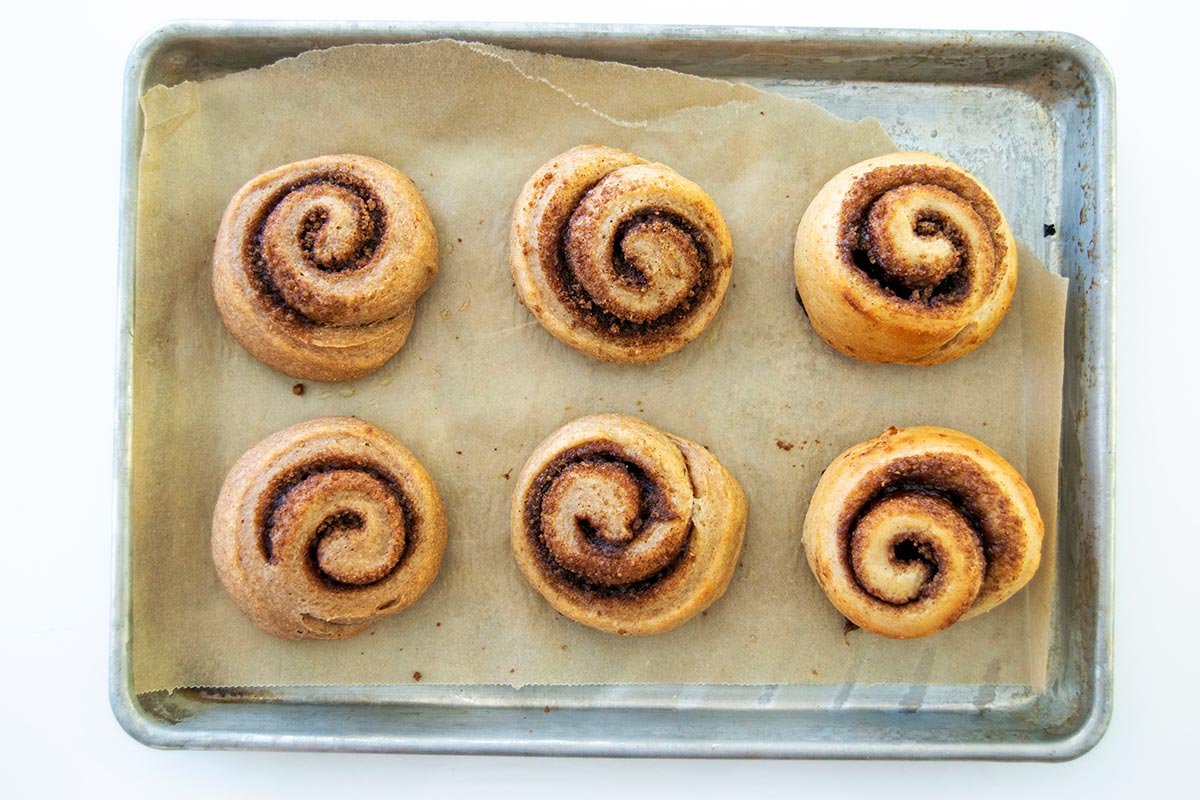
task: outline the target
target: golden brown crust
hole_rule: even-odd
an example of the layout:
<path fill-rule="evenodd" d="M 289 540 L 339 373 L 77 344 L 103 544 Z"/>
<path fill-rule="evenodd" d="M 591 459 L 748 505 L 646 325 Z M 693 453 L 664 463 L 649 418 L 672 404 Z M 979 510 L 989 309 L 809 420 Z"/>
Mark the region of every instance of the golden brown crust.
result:
<path fill-rule="evenodd" d="M 234 195 L 221 221 L 213 256 L 213 286 L 217 307 L 228 330 L 247 351 L 273 368 L 299 379 L 337 381 L 361 377 L 382 365 L 404 344 L 413 323 L 414 305 L 433 280 L 438 268 L 437 238 L 430 215 L 418 189 L 403 173 L 377 160 L 356 154 L 315 158 L 279 167 L 252 179 Z"/>
<path fill-rule="evenodd" d="M 521 301 L 552 335 L 579 351 L 607 362 L 646 363 L 661 359 L 699 336 L 721 307 L 732 271 L 732 243 L 721 212 L 700 187 L 661 164 L 650 164 L 631 154 L 598 145 L 582 145 L 558 156 L 537 169 L 520 194 L 514 211 L 510 241 L 510 266 Z"/>
<path fill-rule="evenodd" d="M 970 353 L 991 335 L 1003 319 L 1011 303 L 1017 279 L 1017 255 L 1012 233 L 992 195 L 964 168 L 930 153 L 906 152 L 870 159 L 843 170 L 826 184 L 808 207 L 798 227 L 794 258 L 796 285 L 815 332 L 838 351 L 862 361 L 933 365 Z"/>
<path fill-rule="evenodd" d="M 337 639 L 356 635 L 374 621 L 399 612 L 417 600 L 437 576 L 446 542 L 446 522 L 442 503 L 430 476 L 412 454 L 381 429 L 352 417 L 325 417 L 291 426 L 256 444 L 234 464 L 222 487 L 213 516 L 211 545 L 215 567 L 232 600 L 260 629 L 283 638 Z"/>
<path fill-rule="evenodd" d="M 803 541 L 809 565 L 831 602 L 856 626 L 898 639 L 924 636 L 994 608 L 1024 586 L 1034 576 L 1040 560 L 1044 526 L 1030 489 L 1020 475 L 994 451 L 968 435 L 944 428 L 916 427 L 889 430 L 842 453 L 824 472 L 814 492 L 803 526 Z"/>
<path fill-rule="evenodd" d="M 511 545 L 523 574 L 557 611 L 574 620 L 606 632 L 628 635 L 651 635 L 674 629 L 701 612 L 724 593 L 732 577 L 743 542 L 747 513 L 745 497 L 735 478 L 702 446 L 664 433 L 636 418 L 611 413 L 579 418 L 556 431 L 534 451 L 518 478 L 511 506 Z"/>

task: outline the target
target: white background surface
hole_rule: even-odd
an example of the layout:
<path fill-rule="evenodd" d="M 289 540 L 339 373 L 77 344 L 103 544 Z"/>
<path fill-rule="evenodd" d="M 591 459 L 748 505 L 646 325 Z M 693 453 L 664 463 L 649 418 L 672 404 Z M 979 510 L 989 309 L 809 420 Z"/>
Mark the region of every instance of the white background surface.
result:
<path fill-rule="evenodd" d="M 127 5 L 36 7 L 34 2 L 6 11 L 0 132 L 4 166 L 0 205 L 6 367 L 0 397 L 8 423 L 4 463 L 4 643 L 0 677 L 8 690 L 0 730 L 0 794 L 11 797 L 76 795 L 205 797 L 354 795 L 580 797 L 607 794 L 707 797 L 755 795 L 765 797 L 889 795 L 1062 796 L 1197 796 L 1192 760 L 1197 742 L 1197 636 L 1189 599 L 1200 556 L 1195 504 L 1198 399 L 1196 309 L 1197 253 L 1190 240 L 1196 229 L 1196 10 L 1158 0 L 1120 4 L 1119 11 L 1092 3 L 1054 5 L 1041 0 L 972 4 L 943 0 L 794 4 L 742 0 L 708 6 L 670 0 L 570 4 L 535 2 L 500 5 L 450 0 L 431 5 L 373 2 L 137 1 Z M 123 64 L 136 39 L 162 22 L 185 18 L 331 18 L 497 20 L 982 29 L 1067 30 L 1091 40 L 1109 58 L 1118 82 L 1118 413 L 1116 700 L 1111 729 L 1092 753 L 1067 764 L 622 761 L 604 760 L 152 751 L 132 741 L 108 711 L 106 661 L 111 532 L 111 444 L 115 330 L 117 208 Z"/>

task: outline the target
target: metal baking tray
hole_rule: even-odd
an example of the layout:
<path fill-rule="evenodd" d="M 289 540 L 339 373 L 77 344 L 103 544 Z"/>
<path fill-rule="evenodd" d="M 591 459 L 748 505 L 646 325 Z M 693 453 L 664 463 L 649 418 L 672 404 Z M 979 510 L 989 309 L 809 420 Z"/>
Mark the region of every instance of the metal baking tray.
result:
<path fill-rule="evenodd" d="M 1114 85 L 1103 56 L 1083 39 L 1060 33 L 958 33 L 915 31 L 491 24 L 295 23 L 186 22 L 154 30 L 135 47 L 127 65 L 124 105 L 122 212 L 119 255 L 119 370 L 115 446 L 116 507 L 109 698 L 119 723 L 137 740 L 160 747 L 672 757 L 967 758 L 1065 760 L 1090 750 L 1108 727 L 1112 699 L 1114 243 Z M 793 98 L 807 99 L 844 118 L 876 117 L 901 148 L 931 150 L 968 164 L 999 163 L 984 179 L 1003 202 L 1016 233 L 1052 271 L 1070 277 L 1066 332 L 1056 585 L 1048 685 L 1044 693 L 1007 685 L 652 686 L 357 686 L 190 690 L 134 695 L 130 675 L 131 552 L 130 391 L 138 165 L 142 124 L 138 99 L 151 85 L 218 76 L 314 49 L 346 44 L 410 42 L 443 37 L 476 40 L 509 47 L 656 67 L 743 82 Z"/>

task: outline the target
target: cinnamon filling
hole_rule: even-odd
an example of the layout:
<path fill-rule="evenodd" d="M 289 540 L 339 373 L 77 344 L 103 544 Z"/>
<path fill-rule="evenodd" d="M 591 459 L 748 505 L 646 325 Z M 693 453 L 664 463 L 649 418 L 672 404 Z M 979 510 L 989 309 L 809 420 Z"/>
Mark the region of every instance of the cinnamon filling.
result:
<path fill-rule="evenodd" d="M 642 212 L 620 223 L 614 241 L 615 246 L 611 258 L 617 274 L 634 286 L 646 286 L 658 263 L 676 261 L 685 263 L 687 272 L 698 274 L 703 270 L 705 260 L 699 238 L 693 228 L 681 217 L 659 212 Z"/>
<path fill-rule="evenodd" d="M 355 221 L 356 238 L 364 243 L 347 257 L 331 249 L 325 241 L 330 220 L 329 209 L 314 208 L 303 217 L 299 238 L 306 263 L 324 272 L 341 272 L 364 268 L 371 262 L 380 238 L 374 234 L 377 220 L 370 214 L 358 216 Z M 365 206 L 374 208 L 374 200 L 368 200 Z"/>
<path fill-rule="evenodd" d="M 643 467 L 612 443 L 597 442 L 583 445 L 564 451 L 547 464 L 534 480 L 525 499 L 523 514 L 524 531 L 543 573 L 560 585 L 597 600 L 621 601 L 641 598 L 653 592 L 672 576 L 686 560 L 691 532 L 690 521 L 677 550 L 652 552 L 646 561 L 624 567 L 617 567 L 631 545 L 656 523 L 672 521 L 676 518 L 663 491 Z M 554 514 L 557 496 L 561 494 L 560 478 L 580 470 L 597 473 L 621 473 L 617 491 L 636 502 L 623 508 L 626 518 L 600 520 L 588 515 L 573 520 L 591 553 L 575 554 L 563 549 L 542 525 L 547 514 Z M 623 576 L 618 570 L 630 573 L 635 577 Z"/>
<path fill-rule="evenodd" d="M 347 253 L 329 243 L 332 233 L 328 229 L 331 214 L 327 208 L 315 207 L 305 215 L 299 229 L 294 231 L 306 261 L 309 265 L 326 272 L 345 272 L 363 268 L 371 263 L 387 230 L 386 213 L 382 203 L 368 184 L 346 169 L 336 169 L 330 172 L 317 173 L 292 182 L 281 188 L 262 205 L 260 212 L 247 228 L 248 234 L 243 243 L 243 263 L 249 265 L 248 276 L 267 309 L 279 314 L 285 321 L 305 326 L 317 324 L 287 302 L 273 277 L 271 264 L 265 252 L 264 231 L 271 216 L 288 195 L 314 186 L 325 185 L 354 198 L 357 207 L 352 230 L 345 233 L 354 243 Z"/>
<path fill-rule="evenodd" d="M 665 310 L 657 309 L 649 315 L 623 309 L 606 308 L 604 299 L 591 295 L 575 273 L 575 261 L 570 252 L 569 220 L 564 223 L 557 236 L 558 247 L 554 264 L 548 275 L 550 285 L 566 306 L 576 309 L 575 321 L 611 338 L 647 341 L 667 336 L 688 317 L 694 307 L 711 296 L 715 283 L 714 271 L 711 267 L 711 257 L 699 232 L 687 220 L 669 211 L 647 208 L 619 221 L 609 257 L 614 273 L 632 287 L 647 287 L 652 281 L 651 259 L 665 255 L 690 263 L 686 269 L 696 277 Z M 659 241 L 650 243 L 652 236 Z"/>
<path fill-rule="evenodd" d="M 870 235 L 864 231 L 859 238 L 859 244 L 851 253 L 853 264 L 883 289 L 898 299 L 927 305 L 952 304 L 962 299 L 969 292 L 970 281 L 968 276 L 960 272 L 954 272 L 934 286 L 914 287 L 903 271 L 891 270 L 881 264 L 876 249 L 872 243 Z M 956 244 L 956 250 L 962 255 L 961 246 Z"/>
<path fill-rule="evenodd" d="M 912 456 L 895 460 L 864 476 L 857 489 L 846 496 L 846 511 L 839 522 L 838 534 L 840 555 L 845 570 L 861 591 L 891 605 L 904 605 L 879 596 L 860 580 L 854 561 L 855 532 L 865 517 L 882 504 L 904 496 L 925 497 L 947 506 L 975 533 L 985 561 L 984 577 L 994 571 L 1004 572 L 1010 568 L 1006 562 L 1011 554 L 1005 554 L 1005 531 L 1018 529 L 1021 523 L 1014 510 L 983 471 L 968 458 L 947 454 Z M 936 593 L 941 575 L 940 557 L 935 546 L 918 535 L 895 537 L 891 542 L 891 559 L 900 564 L 923 564 L 928 570 L 927 582 L 916 596 L 904 602 L 911 602 Z"/>
<path fill-rule="evenodd" d="M 892 547 L 892 557 L 894 561 L 901 563 L 921 562 L 932 572 L 937 573 L 938 563 L 935 552 L 932 547 L 926 543 L 906 538 L 895 542 Z"/>
<path fill-rule="evenodd" d="M 942 495 L 919 488 L 915 492 L 894 486 L 894 490 L 874 499 L 858 518 L 851 531 L 849 560 L 853 567 L 852 575 L 859 588 L 876 599 L 894 606 L 903 606 L 939 594 L 944 580 L 948 557 L 943 540 L 947 532 L 953 531 L 970 538 L 973 549 L 979 552 L 978 533 L 957 505 Z"/>
<path fill-rule="evenodd" d="M 988 275 L 977 275 L 967 237 L 957 221 L 938 207 L 950 203 L 963 207 L 963 213 L 981 224 L 994 251 L 994 263 L 1001 263 L 1006 253 L 999 210 L 975 182 L 953 170 L 925 165 L 901 165 L 877 168 L 866 174 L 852 187 L 842 205 L 839 247 L 843 263 L 863 274 L 894 300 L 935 308 L 956 305 L 969 296 L 976 281 L 994 279 Z M 916 253 L 897 253 L 895 236 L 909 237 Z M 921 207 L 920 192 L 925 192 L 937 202 Z M 906 223 L 900 226 L 895 217 Z"/>
<path fill-rule="evenodd" d="M 401 567 L 414 550 L 420 546 L 420 515 L 396 478 L 375 464 L 347 458 L 316 460 L 274 478 L 256 511 L 255 526 L 259 533 L 259 542 L 265 562 L 273 564 L 278 561 L 274 546 L 275 536 L 291 534 L 291 531 L 276 532 L 276 517 L 291 491 L 311 477 L 339 471 L 361 472 L 384 488 L 400 509 L 403 519 L 403 545 L 390 567 L 365 576 L 355 576 L 348 582 L 329 575 L 319 564 L 319 551 L 322 543 L 337 533 L 360 529 L 365 522 L 359 514 L 340 509 L 327 516 L 313 533 L 306 560 L 309 570 L 330 589 L 345 590 L 360 588 L 383 581 Z"/>

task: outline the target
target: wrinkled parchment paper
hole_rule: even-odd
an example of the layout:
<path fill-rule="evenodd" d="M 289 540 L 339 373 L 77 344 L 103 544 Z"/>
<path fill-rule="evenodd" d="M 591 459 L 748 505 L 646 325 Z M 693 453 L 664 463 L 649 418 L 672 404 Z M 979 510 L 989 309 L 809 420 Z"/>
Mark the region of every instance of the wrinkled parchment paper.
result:
<path fill-rule="evenodd" d="M 870 365 L 844 359 L 817 339 L 795 300 L 791 263 L 795 226 L 816 189 L 842 167 L 894 148 L 876 122 L 843 122 L 813 106 L 736 85 L 667 72 L 530 54 L 451 41 L 399 46 L 355 46 L 309 53 L 266 68 L 149 92 L 143 100 L 146 127 L 139 179 L 134 341 L 133 675 L 135 692 L 181 687 L 410 682 L 417 671 L 430 683 L 997 683 L 1045 685 L 1056 501 L 1065 281 L 1051 276 L 1024 251 L 1015 307 L 992 340 L 969 357 L 931 369 Z M 418 604 L 351 640 L 289 643 L 260 633 L 228 601 L 209 559 L 210 517 L 223 476 L 242 451 L 283 426 L 330 413 L 356 415 L 388 429 L 420 458 L 434 477 L 447 506 L 450 540 L 439 579 Z M 540 439 L 574 417 L 599 411 L 628 412 L 709 447 L 745 487 L 751 509 L 745 549 L 728 593 L 704 615 L 668 635 L 618 639 L 556 615 L 521 577 L 509 553 L 507 513 L 514 475 Z M 305 157 L 346 152 L 366 154 L 398 166 L 416 181 L 432 211 L 442 245 L 441 273 L 420 303 L 411 339 L 401 352 L 375 374 L 347 384 L 308 384 L 302 397 L 292 393 L 295 381 L 254 361 L 220 323 L 210 290 L 210 256 L 221 211 L 241 184 L 266 169 Z M 899 643 L 859 631 L 848 633 L 807 568 L 798 536 L 808 498 L 823 468 L 843 449 L 888 427 L 933 423 L 969 432 L 995 448 L 1029 479 L 1048 526 L 1046 558 L 1033 583 L 1001 608 L 925 640 Z M 703 337 L 654 366 L 611 365 L 588 359 L 551 338 L 518 303 L 507 265 L 508 215 L 523 183 L 539 164 L 576 144 L 606 143 L 667 164 L 704 186 L 725 214 L 735 245 L 735 277 L 724 307 Z"/>

